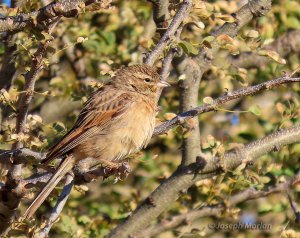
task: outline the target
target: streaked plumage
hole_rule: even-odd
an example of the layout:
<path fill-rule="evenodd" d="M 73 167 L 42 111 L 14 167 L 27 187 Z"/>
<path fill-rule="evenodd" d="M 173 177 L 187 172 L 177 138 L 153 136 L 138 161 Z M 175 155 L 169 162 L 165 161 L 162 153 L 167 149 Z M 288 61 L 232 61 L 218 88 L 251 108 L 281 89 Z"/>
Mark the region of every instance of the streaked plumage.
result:
<path fill-rule="evenodd" d="M 108 84 L 101 88 L 92 95 L 85 104 L 73 128 L 56 144 L 50 149 L 43 163 L 48 163 L 57 158 L 63 158 L 61 163 L 53 176 L 25 213 L 24 218 L 31 217 L 65 174 L 71 170 L 76 165 L 90 168 L 101 164 L 108 166 L 121 160 L 130 154 L 138 151 L 147 146 L 154 130 L 156 110 L 156 99 L 159 88 L 168 85 L 159 81 L 159 76 L 153 68 L 146 65 L 137 65 L 120 69 Z M 88 165 L 83 162 L 88 161 Z M 84 170 L 88 168 L 81 168 Z"/>

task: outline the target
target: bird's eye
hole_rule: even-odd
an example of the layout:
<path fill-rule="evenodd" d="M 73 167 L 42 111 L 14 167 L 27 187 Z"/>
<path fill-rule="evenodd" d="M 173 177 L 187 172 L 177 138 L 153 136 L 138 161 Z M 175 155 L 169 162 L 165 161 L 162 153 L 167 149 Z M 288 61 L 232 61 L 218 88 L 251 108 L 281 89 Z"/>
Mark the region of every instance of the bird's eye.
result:
<path fill-rule="evenodd" d="M 147 83 L 151 82 L 151 79 L 149 78 L 147 78 L 143 80 Z"/>

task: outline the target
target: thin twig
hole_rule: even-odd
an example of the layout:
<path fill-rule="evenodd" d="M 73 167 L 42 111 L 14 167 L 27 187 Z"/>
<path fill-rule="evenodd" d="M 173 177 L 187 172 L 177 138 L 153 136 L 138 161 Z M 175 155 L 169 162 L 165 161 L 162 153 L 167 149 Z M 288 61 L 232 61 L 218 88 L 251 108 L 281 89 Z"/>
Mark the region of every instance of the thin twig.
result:
<path fill-rule="evenodd" d="M 277 150 L 286 145 L 300 142 L 300 125 L 275 132 L 261 139 L 252 142 L 246 145 L 242 148 L 227 152 L 223 157 L 215 157 L 206 159 L 202 158 L 198 158 L 198 161 L 185 167 L 181 167 L 174 172 L 171 176 L 162 183 L 138 206 L 124 222 L 116 227 L 108 236 L 110 238 L 118 238 L 136 235 L 148 225 L 150 220 L 153 220 L 161 211 L 165 209 L 178 198 L 180 192 L 185 191 L 197 181 L 210 178 L 225 171 L 233 171 L 244 162 L 246 164 L 252 160 L 256 160 L 261 156 L 275 149 Z"/>
<path fill-rule="evenodd" d="M 292 196 L 288 191 L 288 194 L 287 194 L 289 202 L 294 214 L 295 214 L 295 221 L 298 225 L 300 222 L 300 213 L 298 209 L 297 204 L 292 198 Z"/>
<path fill-rule="evenodd" d="M 257 85 L 251 86 L 230 92 L 228 92 L 224 95 L 220 97 L 213 100 L 211 104 L 206 104 L 181 113 L 174 118 L 163 123 L 155 128 L 154 135 L 158 135 L 163 134 L 175 126 L 184 123 L 186 120 L 207 112 L 218 110 L 219 106 L 224 104 L 227 102 L 243 97 L 256 94 L 264 90 L 269 90 L 275 87 L 285 84 L 300 82 L 300 77 L 293 78 L 287 77 L 283 77 L 265 82 Z"/>
<path fill-rule="evenodd" d="M 48 45 L 49 47 L 50 40 L 46 40 L 40 43 L 36 51 L 33 56 L 30 70 L 25 76 L 25 83 L 20 98 L 19 97 L 18 112 L 16 126 L 16 134 L 23 133 L 25 132 L 25 130 L 29 106 L 33 97 L 33 95 L 35 84 L 38 74 L 43 68 L 43 58 L 46 52 Z M 21 175 L 22 163 L 17 163 L 16 164 L 14 160 L 14 165 L 10 171 L 10 175 L 12 179 L 18 179 Z M 60 19 L 60 17 L 54 19 L 46 31 L 50 35 L 53 29 Z M 21 142 L 17 141 L 13 146 L 13 149 L 18 149 L 23 146 Z"/>
<path fill-rule="evenodd" d="M 59 216 L 63 209 L 69 197 L 73 186 L 73 182 L 74 178 L 73 175 L 69 174 L 67 174 L 66 177 L 66 181 L 63 189 L 54 208 L 53 208 L 47 221 L 45 225 L 38 233 L 38 237 L 42 238 L 47 237 L 48 237 L 48 232 L 49 234 L 51 228 L 54 223 L 59 217 Z"/>
<path fill-rule="evenodd" d="M 184 225 L 186 222 L 191 223 L 196 220 L 200 218 L 212 216 L 216 216 L 224 213 L 229 207 L 233 207 L 240 203 L 268 196 L 275 193 L 281 193 L 294 186 L 295 184 L 300 182 L 300 171 L 293 178 L 283 183 L 279 183 L 274 186 L 269 188 L 266 190 L 258 190 L 251 188 L 236 194 L 229 198 L 226 202 L 226 207 L 224 203 L 220 204 L 212 205 L 205 206 L 198 209 L 191 210 L 183 214 L 178 215 L 172 217 L 168 219 L 165 219 L 154 225 L 149 227 L 143 231 L 136 237 L 154 237 L 164 232 L 169 230 L 173 230 Z"/>
<path fill-rule="evenodd" d="M 155 61 L 159 58 L 159 56 L 172 39 L 172 38 L 177 30 L 180 26 L 187 15 L 188 15 L 192 5 L 192 1 L 190 0 L 184 0 L 181 6 L 174 17 L 167 30 L 159 41 L 155 47 L 146 57 L 144 61 L 144 63 L 149 65 L 153 65 Z"/>
<path fill-rule="evenodd" d="M 12 16 L 4 17 L 0 18 L 0 32 L 17 32 L 22 30 L 27 27 L 44 28 L 43 23 L 51 20 L 57 17 L 73 17 L 77 15 L 81 11 L 83 6 L 87 6 L 97 1 L 95 0 L 75 0 L 71 1 L 67 0 L 60 1 L 54 1 L 47 5 L 48 6 L 43 7 L 36 11 L 29 13 L 20 14 L 16 16 Z M 102 5 L 101 8 L 107 8 L 110 4 L 111 1 L 107 0 L 105 1 L 100 1 Z"/>
<path fill-rule="evenodd" d="M 153 135 L 159 135 L 165 133 L 172 128 L 177 125 L 183 124 L 185 120 L 199 115 L 208 112 L 212 111 L 217 110 L 219 106 L 226 103 L 226 102 L 246 96 L 253 95 L 260 92 L 264 90 L 269 90 L 275 87 L 289 83 L 300 82 L 300 78 L 295 78 L 283 77 L 277 79 L 271 80 L 257 85 L 251 86 L 231 92 L 227 93 L 220 97 L 213 100 L 212 104 L 205 104 L 202 106 L 197 107 L 191 110 L 184 112 L 180 114 L 176 117 L 170 120 L 164 122 L 156 127 Z M 33 157 L 37 160 L 39 160 L 43 158 L 45 154 L 32 151 L 31 149 L 21 148 L 16 150 L 10 150 L 0 151 L 0 160 L 6 160 L 12 157 L 10 156 L 19 157 L 24 157 L 28 156 Z"/>
<path fill-rule="evenodd" d="M 300 30 L 294 30 L 285 33 L 277 39 L 270 43 L 262 47 L 263 50 L 269 50 L 277 52 L 283 59 L 292 53 L 300 53 Z M 252 52 L 243 52 L 235 56 L 229 56 L 229 62 L 235 66 L 242 68 L 252 68 L 257 67 L 261 68 L 271 61 L 269 57 L 259 55 L 257 51 Z"/>

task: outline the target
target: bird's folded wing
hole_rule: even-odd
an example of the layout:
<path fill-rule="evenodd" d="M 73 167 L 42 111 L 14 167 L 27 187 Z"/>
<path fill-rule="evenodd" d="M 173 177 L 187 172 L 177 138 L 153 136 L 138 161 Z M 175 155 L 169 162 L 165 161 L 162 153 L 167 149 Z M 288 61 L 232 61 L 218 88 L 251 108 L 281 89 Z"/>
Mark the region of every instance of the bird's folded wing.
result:
<path fill-rule="evenodd" d="M 130 94 L 118 91 L 118 90 L 107 87 L 104 87 L 98 91 L 85 103 L 84 107 L 79 116 L 73 128 L 56 144 L 52 148 L 51 147 L 47 156 L 43 162 L 48 163 L 56 158 L 64 155 L 88 138 L 97 133 L 101 133 L 101 129 L 102 130 L 108 127 L 110 123 L 111 123 L 128 109 L 134 100 Z"/>

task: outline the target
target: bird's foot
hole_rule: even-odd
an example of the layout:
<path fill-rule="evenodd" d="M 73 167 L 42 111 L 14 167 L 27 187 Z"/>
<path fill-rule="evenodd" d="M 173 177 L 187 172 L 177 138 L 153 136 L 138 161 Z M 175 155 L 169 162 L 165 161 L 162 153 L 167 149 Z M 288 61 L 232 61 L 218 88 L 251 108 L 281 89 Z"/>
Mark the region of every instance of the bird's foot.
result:
<path fill-rule="evenodd" d="M 122 180 L 126 179 L 129 174 L 131 171 L 131 169 L 129 163 L 126 161 L 117 163 L 118 165 L 118 167 L 114 167 L 112 170 L 112 173 L 116 176 L 115 179 L 114 183 L 116 183 L 120 180 Z"/>

